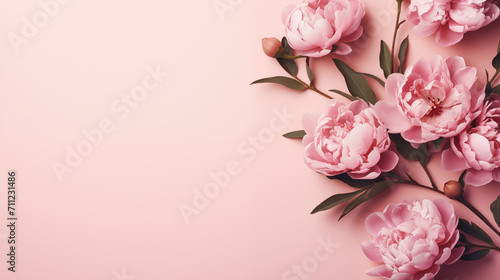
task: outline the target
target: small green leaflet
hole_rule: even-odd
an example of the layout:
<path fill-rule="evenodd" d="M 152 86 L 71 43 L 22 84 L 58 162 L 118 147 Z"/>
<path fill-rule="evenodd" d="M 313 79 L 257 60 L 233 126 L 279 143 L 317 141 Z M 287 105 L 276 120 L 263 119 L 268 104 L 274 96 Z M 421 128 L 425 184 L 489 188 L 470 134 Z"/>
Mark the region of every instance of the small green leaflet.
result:
<path fill-rule="evenodd" d="M 355 71 L 342 61 L 338 59 L 333 59 L 334 62 L 339 70 L 342 74 L 344 78 L 349 91 L 353 96 L 358 97 L 364 100 L 369 103 L 374 104 L 377 102 L 377 98 L 372 90 L 369 85 L 365 77 L 361 74 Z"/>
<path fill-rule="evenodd" d="M 490 236 L 487 233 L 474 223 L 470 223 L 466 220 L 462 219 L 459 219 L 458 228 L 459 230 L 484 242 L 491 245 L 494 245 L 494 243 Z"/>
<path fill-rule="evenodd" d="M 288 77 L 280 76 L 274 76 L 276 77 L 272 77 L 260 79 L 255 81 L 251 83 L 251 85 L 255 84 L 264 83 L 273 83 L 280 84 L 294 90 L 303 90 L 307 88 L 299 82 L 294 79 Z"/>
<path fill-rule="evenodd" d="M 306 67 L 307 73 L 310 83 L 311 87 L 313 85 L 313 81 L 314 77 L 313 73 L 310 67 L 310 59 L 308 56 L 306 59 Z"/>
<path fill-rule="evenodd" d="M 400 63 L 398 68 L 398 72 L 401 73 L 403 73 L 405 61 L 406 61 L 406 56 L 408 45 L 408 37 L 409 39 L 408 35 L 402 42 L 399 49 L 398 58 Z"/>
<path fill-rule="evenodd" d="M 391 54 L 386 43 L 382 40 L 380 46 L 380 53 L 379 57 L 380 67 L 383 71 L 386 78 L 391 74 L 391 63 L 392 61 Z"/>
<path fill-rule="evenodd" d="M 303 138 L 306 134 L 307 133 L 303 130 L 297 130 L 299 131 L 294 131 L 284 134 L 283 137 L 288 138 L 297 139 Z"/>
<path fill-rule="evenodd" d="M 363 189 L 348 193 L 336 194 L 330 197 L 321 203 L 315 208 L 312 210 L 311 214 L 312 214 L 330 209 L 334 207 L 350 200 L 360 193 L 364 191 Z"/>
<path fill-rule="evenodd" d="M 500 227 L 500 194 L 495 201 L 491 204 L 490 208 L 493 214 L 494 219 L 497 225 Z"/>

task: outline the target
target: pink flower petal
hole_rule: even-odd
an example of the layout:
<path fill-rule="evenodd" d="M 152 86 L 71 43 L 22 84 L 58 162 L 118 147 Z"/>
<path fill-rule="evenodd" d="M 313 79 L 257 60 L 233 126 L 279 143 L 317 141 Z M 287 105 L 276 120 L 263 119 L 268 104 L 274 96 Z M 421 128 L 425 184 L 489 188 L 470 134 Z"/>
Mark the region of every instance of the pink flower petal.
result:
<path fill-rule="evenodd" d="M 461 41 L 464 35 L 465 34 L 461 33 L 454 32 L 447 28 L 441 28 L 437 31 L 436 36 L 436 43 L 442 47 L 447 47 L 455 44 Z"/>
<path fill-rule="evenodd" d="M 381 157 L 377 165 L 380 169 L 383 172 L 387 172 L 393 170 L 396 166 L 399 160 L 397 154 L 392 151 L 388 150 L 387 151 L 381 154 Z"/>
<path fill-rule="evenodd" d="M 473 186 L 482 186 L 487 184 L 493 180 L 492 172 L 488 171 L 469 169 L 466 174 L 464 178 L 465 183 L 469 184 Z"/>
<path fill-rule="evenodd" d="M 361 249 L 362 247 L 363 252 L 371 261 L 379 263 L 383 262 L 382 257 L 380 254 L 379 249 L 378 249 L 373 241 L 366 241 L 361 244 Z"/>
<path fill-rule="evenodd" d="M 375 104 L 374 109 L 382 123 L 388 128 L 390 133 L 400 133 L 408 129 L 411 124 L 407 117 L 402 113 L 394 103 L 390 103 L 385 101 L 380 101 Z"/>
<path fill-rule="evenodd" d="M 463 156 L 459 156 L 450 148 L 443 151 L 442 154 L 441 160 L 442 168 L 447 171 L 454 172 L 462 171 L 468 168 L 469 167 L 466 162 Z"/>

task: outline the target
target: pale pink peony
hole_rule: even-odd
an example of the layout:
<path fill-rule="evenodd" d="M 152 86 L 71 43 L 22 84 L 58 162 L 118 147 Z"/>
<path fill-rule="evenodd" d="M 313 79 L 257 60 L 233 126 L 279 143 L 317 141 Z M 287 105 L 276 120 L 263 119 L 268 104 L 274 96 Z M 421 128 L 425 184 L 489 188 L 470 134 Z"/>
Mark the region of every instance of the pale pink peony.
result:
<path fill-rule="evenodd" d="M 389 204 L 383 212 L 376 212 L 367 217 L 365 224 L 369 234 L 374 238 L 361 244 L 362 250 L 369 259 L 375 262 L 384 264 L 366 271 L 368 275 L 381 277 L 394 280 L 431 280 L 437 274 L 442 264 L 452 264 L 460 258 L 464 251 L 464 247 L 454 248 L 459 238 L 459 233 L 457 229 L 458 219 L 451 204 L 445 200 L 430 200 L 422 197 L 418 200 L 408 199 L 399 204 Z"/>
<path fill-rule="evenodd" d="M 348 54 L 353 50 L 344 42 L 350 42 L 359 38 L 363 31 L 361 21 L 365 14 L 365 8 L 362 0 L 306 0 L 295 7 L 291 5 L 284 9 L 282 16 L 284 24 L 286 28 L 286 37 L 291 47 L 296 50 L 300 54 L 312 57 L 319 57 L 324 56 L 330 53 L 333 45 L 340 47 L 335 53 L 342 55 Z"/>
<path fill-rule="evenodd" d="M 487 25 L 495 20 L 499 17 L 500 10 L 496 3 L 496 0 L 412 0 L 407 10 L 407 20 L 414 26 L 413 30 L 415 34 L 425 37 L 435 33 L 436 37 L 435 39 L 438 45 L 445 47 L 453 45 L 462 40 L 464 33 L 476 30 Z"/>
<path fill-rule="evenodd" d="M 459 135 L 450 140 L 451 148 L 444 150 L 442 156 L 442 165 L 445 170 L 450 171 L 460 171 L 468 169 L 464 179 L 466 183 L 475 186 L 482 186 L 494 180 L 500 183 L 500 96 L 493 94 L 487 98 L 484 108 L 479 116 L 475 121 L 475 124 Z"/>
<path fill-rule="evenodd" d="M 386 84 L 386 91 L 392 102 L 380 101 L 374 107 L 380 119 L 389 129 L 389 133 L 400 133 L 409 143 L 420 144 L 435 140 L 441 137 L 448 138 L 457 135 L 465 129 L 480 112 L 484 98 L 484 88 L 479 86 L 476 75 L 477 71 L 474 67 L 467 67 L 463 58 L 456 56 L 452 56 L 444 60 L 439 56 L 435 56 L 429 63 L 425 59 L 421 59 L 415 64 L 409 67 L 404 74 L 391 74 L 388 78 Z"/>
<path fill-rule="evenodd" d="M 305 146 L 305 161 L 307 165 L 317 172 L 328 176 L 332 176 L 347 172 L 353 179 L 375 179 L 382 173 L 392 170 L 396 165 L 398 161 L 397 155 L 388 149 L 391 143 L 385 126 L 380 122 L 373 109 L 369 107 L 366 102 L 360 100 L 353 102 L 346 106 L 339 101 L 331 100 L 327 105 L 327 111 L 319 118 L 313 114 L 306 114 L 303 119 L 303 125 L 307 135 L 302 139 Z"/>

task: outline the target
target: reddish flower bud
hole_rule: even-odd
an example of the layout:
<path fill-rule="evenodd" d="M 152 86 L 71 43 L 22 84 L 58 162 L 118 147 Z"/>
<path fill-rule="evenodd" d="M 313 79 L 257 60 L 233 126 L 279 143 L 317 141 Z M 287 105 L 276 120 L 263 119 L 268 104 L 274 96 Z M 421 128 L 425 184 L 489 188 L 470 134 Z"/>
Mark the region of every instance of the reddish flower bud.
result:
<path fill-rule="evenodd" d="M 267 38 L 263 38 L 262 40 L 262 44 L 263 50 L 266 55 L 270 57 L 275 57 L 275 56 L 282 46 L 281 42 L 278 39 L 271 37 Z"/>
<path fill-rule="evenodd" d="M 444 186 L 444 192 L 447 197 L 451 199 L 457 199 L 461 197 L 463 193 L 463 187 L 459 182 L 452 180 L 447 182 L 446 182 Z"/>

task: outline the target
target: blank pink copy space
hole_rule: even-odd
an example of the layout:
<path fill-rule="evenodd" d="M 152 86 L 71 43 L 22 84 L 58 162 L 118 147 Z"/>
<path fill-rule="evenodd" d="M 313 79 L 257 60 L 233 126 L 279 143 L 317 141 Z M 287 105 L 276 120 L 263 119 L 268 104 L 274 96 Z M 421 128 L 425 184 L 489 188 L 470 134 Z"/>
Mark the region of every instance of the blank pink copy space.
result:
<path fill-rule="evenodd" d="M 160 1 L 0 0 L 0 278 L 11 280 L 51 279 L 94 280 L 134 280 L 331 279 L 373 279 L 363 272 L 376 265 L 363 256 L 359 244 L 369 238 L 364 228 L 364 220 L 368 214 L 411 196 L 437 196 L 406 186 L 400 186 L 377 200 L 360 207 L 338 223 L 340 209 L 308 215 L 317 204 L 332 194 L 349 191 L 348 187 L 316 174 L 303 163 L 303 148 L 300 141 L 284 139 L 281 134 L 301 128 L 301 117 L 307 111 L 323 111 L 326 99 L 312 92 L 296 92 L 274 85 L 248 85 L 258 78 L 285 74 L 275 62 L 262 53 L 260 43 L 262 37 L 283 35 L 280 10 L 292 1 L 244 1 L 217 0 L 186 2 L 178 0 Z M 464 56 L 468 64 L 479 68 L 480 80 L 485 81 L 484 68 L 491 72 L 490 61 L 496 50 L 500 23 L 496 22 L 480 31 L 466 36 L 461 44 L 445 49 L 435 45 L 433 38 L 417 38 L 406 24 L 399 39 L 410 32 L 409 62 L 414 62 L 421 57 L 456 54 Z M 392 0 L 366 1 L 365 36 L 354 45 L 354 54 L 344 59 L 354 68 L 382 76 L 378 66 L 378 50 L 380 38 L 390 43 L 395 16 Z M 442 270 L 437 279 L 491 279 L 497 275 L 500 255 L 493 253 L 481 262 L 459 262 Z M 10 169 L 17 171 L 16 208 L 16 272 L 8 271 L 7 173 Z M 347 90 L 330 58 L 312 61 L 318 88 Z M 488 205 L 499 192 L 498 183 L 467 191 L 471 201 L 492 220 Z M 433 156 L 431 172 L 440 184 L 459 176 L 441 170 L 438 156 Z M 468 219 L 475 219 L 467 209 L 456 204 L 457 213 Z M 382 87 L 372 82 L 373 89 L 380 98 L 386 98 Z M 423 174 L 413 167 L 415 177 L 425 182 Z"/>

